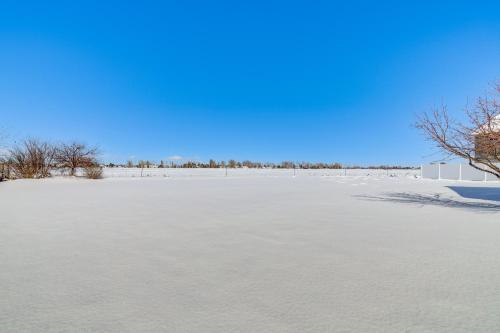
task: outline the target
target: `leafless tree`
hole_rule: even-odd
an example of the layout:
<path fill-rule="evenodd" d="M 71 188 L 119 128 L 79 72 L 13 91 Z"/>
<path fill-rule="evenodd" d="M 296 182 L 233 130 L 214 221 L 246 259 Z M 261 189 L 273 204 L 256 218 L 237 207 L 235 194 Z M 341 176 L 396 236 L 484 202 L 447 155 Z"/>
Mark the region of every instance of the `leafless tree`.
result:
<path fill-rule="evenodd" d="M 98 151 L 96 147 L 89 147 L 82 143 L 77 142 L 73 142 L 69 144 L 62 144 L 56 148 L 56 161 L 59 167 L 68 169 L 71 176 L 75 176 L 77 168 L 82 168 L 91 167 L 95 165 L 97 160 Z"/>
<path fill-rule="evenodd" d="M 9 158 L 11 167 L 16 178 L 42 178 L 50 176 L 50 171 L 54 164 L 56 152 L 54 147 L 50 144 L 46 142 L 42 142 L 34 139 L 29 139 L 18 145 L 9 151 Z"/>
<path fill-rule="evenodd" d="M 427 139 L 433 142 L 442 151 L 448 155 L 461 157 L 467 160 L 469 165 L 479 170 L 487 172 L 500 178 L 500 103 L 494 98 L 500 96 L 500 83 L 495 86 L 495 92 L 493 97 L 489 97 L 479 98 L 474 106 L 465 110 L 467 121 L 464 123 L 451 118 L 448 113 L 446 107 L 437 108 L 430 114 L 425 113 L 418 117 L 416 127 L 422 130 Z"/>

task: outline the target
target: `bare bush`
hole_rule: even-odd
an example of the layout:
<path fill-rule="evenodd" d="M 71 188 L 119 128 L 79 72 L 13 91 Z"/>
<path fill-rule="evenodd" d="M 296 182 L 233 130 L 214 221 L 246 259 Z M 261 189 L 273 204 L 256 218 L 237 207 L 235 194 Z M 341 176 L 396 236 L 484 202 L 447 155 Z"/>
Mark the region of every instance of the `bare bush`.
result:
<path fill-rule="evenodd" d="M 3 158 L 0 158 L 0 182 L 5 180 L 10 179 L 10 166 L 9 161 Z"/>
<path fill-rule="evenodd" d="M 450 156 L 457 156 L 466 159 L 469 163 L 469 165 L 479 170 L 487 172 L 500 178 L 500 134 L 500 104 L 493 98 L 478 98 L 476 105 L 472 108 L 466 109 L 467 123 L 461 123 L 449 117 L 446 107 L 433 110 L 431 115 L 425 113 L 419 117 L 417 122 L 416 127 L 422 130 L 427 139 L 435 143 L 438 148 Z M 500 95 L 500 83 L 495 88 L 496 95 Z"/>
<path fill-rule="evenodd" d="M 1 128 L 0 130 L 0 181 L 2 181 L 9 178 L 10 176 L 10 172 L 7 155 L 7 151 L 5 147 L 4 148 L 4 144 L 6 137 L 3 130 Z"/>
<path fill-rule="evenodd" d="M 68 169 L 71 176 L 75 176 L 77 168 L 84 168 L 91 167 L 95 166 L 98 153 L 97 147 L 87 147 L 84 143 L 73 142 L 69 144 L 62 144 L 56 148 L 56 157 L 57 166 L 61 168 Z"/>
<path fill-rule="evenodd" d="M 84 168 L 84 174 L 86 178 L 91 179 L 102 179 L 103 177 L 103 168 L 99 166 L 89 166 Z"/>
<path fill-rule="evenodd" d="M 101 166 L 97 165 L 91 165 L 93 166 L 88 166 L 84 168 L 84 174 L 86 178 L 91 179 L 102 179 L 103 177 L 103 169 Z"/>
<path fill-rule="evenodd" d="M 54 164 L 56 152 L 54 148 L 51 144 L 33 139 L 29 139 L 10 150 L 9 153 L 10 157 L 9 162 L 15 177 L 18 178 L 44 178 L 50 176 L 50 171 Z"/>

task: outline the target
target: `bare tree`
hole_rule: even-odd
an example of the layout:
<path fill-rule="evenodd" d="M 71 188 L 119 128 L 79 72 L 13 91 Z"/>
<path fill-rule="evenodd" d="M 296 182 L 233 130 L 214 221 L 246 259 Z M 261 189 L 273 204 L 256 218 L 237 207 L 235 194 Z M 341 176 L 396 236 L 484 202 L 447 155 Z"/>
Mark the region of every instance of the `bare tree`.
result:
<path fill-rule="evenodd" d="M 9 151 L 10 159 L 10 163 L 14 173 L 17 178 L 42 178 L 50 176 L 50 171 L 54 164 L 56 152 L 54 148 L 51 144 L 33 139 L 29 139 Z"/>
<path fill-rule="evenodd" d="M 56 150 L 56 160 L 59 167 L 68 169 L 71 176 L 75 176 L 77 168 L 84 168 L 93 166 L 97 164 L 97 159 L 98 151 L 96 147 L 88 147 L 85 144 L 77 142 L 73 142 L 69 144 L 61 144 Z"/>
<path fill-rule="evenodd" d="M 430 115 L 426 113 L 418 117 L 416 127 L 422 130 L 427 139 L 435 143 L 437 147 L 448 155 L 461 157 L 467 160 L 469 165 L 477 169 L 494 175 L 500 179 L 500 105 L 495 98 L 486 97 L 478 99 L 474 107 L 466 109 L 467 123 L 457 121 L 449 116 L 446 107 L 436 108 Z M 500 84 L 496 84 L 495 95 L 500 95 Z"/>

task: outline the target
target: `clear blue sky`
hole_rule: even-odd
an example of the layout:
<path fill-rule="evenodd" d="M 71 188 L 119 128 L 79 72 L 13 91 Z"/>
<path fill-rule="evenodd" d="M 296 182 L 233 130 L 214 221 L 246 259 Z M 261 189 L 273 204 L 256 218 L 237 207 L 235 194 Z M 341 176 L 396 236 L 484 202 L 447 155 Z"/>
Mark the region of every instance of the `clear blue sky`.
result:
<path fill-rule="evenodd" d="M 460 112 L 467 102 L 484 93 L 500 78 L 500 1 L 494 1 L 397 1 L 391 2 L 373 1 L 83 1 L 1 1 L 0 9 L 0 126 L 6 128 L 12 138 L 39 137 L 54 141 L 77 139 L 101 146 L 106 161 L 125 161 L 130 157 L 158 160 L 174 155 L 201 160 L 216 159 L 248 159 L 266 161 L 301 160 L 367 164 L 416 164 L 436 158 L 431 148 L 412 127 L 415 114 L 445 102 L 452 111 Z"/>

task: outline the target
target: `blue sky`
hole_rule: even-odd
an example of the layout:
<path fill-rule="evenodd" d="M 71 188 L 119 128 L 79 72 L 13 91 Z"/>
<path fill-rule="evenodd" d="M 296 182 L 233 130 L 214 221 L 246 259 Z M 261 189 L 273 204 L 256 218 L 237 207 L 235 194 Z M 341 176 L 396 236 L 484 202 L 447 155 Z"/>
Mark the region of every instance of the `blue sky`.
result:
<path fill-rule="evenodd" d="M 454 1 L 427 2 L 339 1 L 174 1 L 39 2 L 1 1 L 0 9 L 0 126 L 8 130 L 11 140 L 38 137 L 54 141 L 76 139 L 100 146 L 105 161 L 125 161 L 130 157 L 158 160 L 177 155 L 192 159 L 246 159 L 266 161 L 337 161 L 348 164 L 415 164 L 439 158 L 412 126 L 415 115 L 443 102 L 458 115 L 467 103 L 484 94 L 500 79 L 500 2 Z"/>

